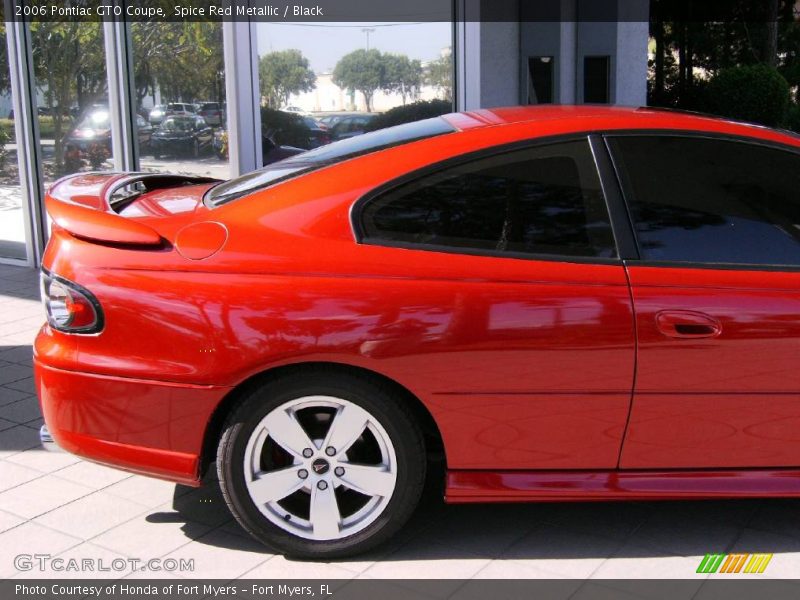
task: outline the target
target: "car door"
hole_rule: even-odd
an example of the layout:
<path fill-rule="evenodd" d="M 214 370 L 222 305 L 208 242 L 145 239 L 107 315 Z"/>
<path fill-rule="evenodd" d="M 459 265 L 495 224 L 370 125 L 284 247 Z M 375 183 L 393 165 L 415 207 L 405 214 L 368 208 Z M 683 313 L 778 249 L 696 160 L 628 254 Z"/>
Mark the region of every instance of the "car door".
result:
<path fill-rule="evenodd" d="M 638 335 L 637 375 L 632 411 L 620 463 L 621 468 L 712 468 L 800 466 L 800 157 L 796 149 L 765 145 L 756 141 L 696 135 L 657 134 L 610 137 L 609 142 L 627 200 L 641 258 L 628 264 Z"/>
<path fill-rule="evenodd" d="M 366 349 L 372 358 L 391 362 L 403 356 L 443 435 L 450 469 L 591 469 L 616 468 L 629 409 L 634 371 L 633 313 L 626 276 L 616 248 L 609 215 L 588 140 L 584 137 L 512 151 L 493 150 L 490 156 L 470 159 L 397 185 L 355 207 L 361 244 L 380 246 L 385 260 L 413 262 L 415 281 L 396 280 L 386 283 L 387 305 L 403 306 L 374 326 L 374 339 Z"/>

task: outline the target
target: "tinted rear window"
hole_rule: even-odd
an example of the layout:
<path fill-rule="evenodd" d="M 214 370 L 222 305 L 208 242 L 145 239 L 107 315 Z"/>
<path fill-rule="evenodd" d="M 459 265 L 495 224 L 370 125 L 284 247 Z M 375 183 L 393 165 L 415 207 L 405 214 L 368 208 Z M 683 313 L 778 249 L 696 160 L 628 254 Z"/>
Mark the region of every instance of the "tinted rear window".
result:
<path fill-rule="evenodd" d="M 263 168 L 219 184 L 208 191 L 204 199 L 205 203 L 210 206 L 217 206 L 231 201 L 299 174 L 311 171 L 357 156 L 422 139 L 453 132 L 456 130 L 440 116 L 384 129 L 332 143 L 269 165 Z"/>

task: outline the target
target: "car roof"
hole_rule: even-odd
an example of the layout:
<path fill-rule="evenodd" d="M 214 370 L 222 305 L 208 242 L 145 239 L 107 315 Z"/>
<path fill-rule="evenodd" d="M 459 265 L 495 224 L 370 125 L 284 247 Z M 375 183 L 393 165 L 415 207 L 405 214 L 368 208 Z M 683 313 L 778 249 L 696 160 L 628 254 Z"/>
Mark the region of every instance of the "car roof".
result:
<path fill-rule="evenodd" d="M 549 121 L 573 122 L 576 130 L 588 131 L 597 128 L 602 129 L 613 121 L 615 129 L 624 127 L 637 128 L 653 128 L 679 130 L 706 129 L 709 124 L 722 122 L 742 128 L 742 133 L 758 137 L 760 132 L 775 131 L 760 125 L 735 121 L 705 114 L 660 108 L 583 105 L 535 105 L 482 109 L 442 115 L 448 122 L 459 130 L 466 130 L 507 125 L 518 125 Z M 780 132 L 790 136 L 792 132 Z"/>

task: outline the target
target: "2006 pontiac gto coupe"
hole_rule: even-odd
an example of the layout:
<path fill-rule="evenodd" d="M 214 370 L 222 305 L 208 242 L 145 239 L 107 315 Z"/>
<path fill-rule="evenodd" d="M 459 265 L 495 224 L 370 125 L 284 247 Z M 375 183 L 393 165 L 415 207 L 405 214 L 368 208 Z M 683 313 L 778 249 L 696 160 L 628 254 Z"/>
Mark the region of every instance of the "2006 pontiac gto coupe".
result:
<path fill-rule="evenodd" d="M 55 183 L 46 201 L 55 226 L 43 261 L 42 292 L 48 318 L 35 343 L 35 371 L 46 427 L 60 447 L 97 462 L 193 486 L 214 460 L 225 497 L 238 522 L 263 542 L 295 556 L 328 557 L 351 555 L 385 540 L 403 525 L 419 501 L 431 454 L 445 457 L 445 494 L 448 502 L 484 502 L 768 496 L 800 496 L 800 140 L 786 133 L 699 116 L 642 109 L 556 107 L 496 109 L 454 114 L 375 132 L 307 152 L 227 182 L 153 174 L 78 174 Z"/>

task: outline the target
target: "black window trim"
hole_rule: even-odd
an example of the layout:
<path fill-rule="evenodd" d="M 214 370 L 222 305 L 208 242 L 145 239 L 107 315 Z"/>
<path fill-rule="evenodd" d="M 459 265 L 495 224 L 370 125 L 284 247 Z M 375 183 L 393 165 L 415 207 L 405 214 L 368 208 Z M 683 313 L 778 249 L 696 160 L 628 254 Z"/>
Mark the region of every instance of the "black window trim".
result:
<path fill-rule="evenodd" d="M 601 164 L 596 151 L 597 142 L 591 139 L 598 136 L 598 132 L 585 131 L 523 140 L 494 146 L 458 155 L 412 171 L 368 191 L 352 204 L 350 210 L 350 223 L 357 244 L 384 247 L 452 254 L 522 260 L 585 264 L 612 265 L 622 266 L 625 262 L 620 250 L 621 245 L 606 192 L 617 193 L 617 202 L 621 197 L 616 176 L 610 177 L 609 164 Z M 374 200 L 396 189 L 414 181 L 473 162 L 519 151 L 574 141 L 586 141 L 594 162 L 609 217 L 617 258 L 585 257 L 570 255 L 514 252 L 495 250 L 386 240 L 367 236 L 362 221 L 364 207 Z"/>
<path fill-rule="evenodd" d="M 789 272 L 800 272 L 800 265 L 766 265 L 755 263 L 735 263 L 700 261 L 684 261 L 650 260 L 641 258 L 639 243 L 633 218 L 630 210 L 633 194 L 630 183 L 619 168 L 619 157 L 615 155 L 611 141 L 616 137 L 662 137 L 700 139 L 706 139 L 739 143 L 792 153 L 800 157 L 800 147 L 771 140 L 768 140 L 737 134 L 677 129 L 628 129 L 602 132 L 602 136 L 611 162 L 621 196 L 626 208 L 629 229 L 637 249 L 637 256 L 623 259 L 626 266 L 715 270 L 738 271 Z"/>

